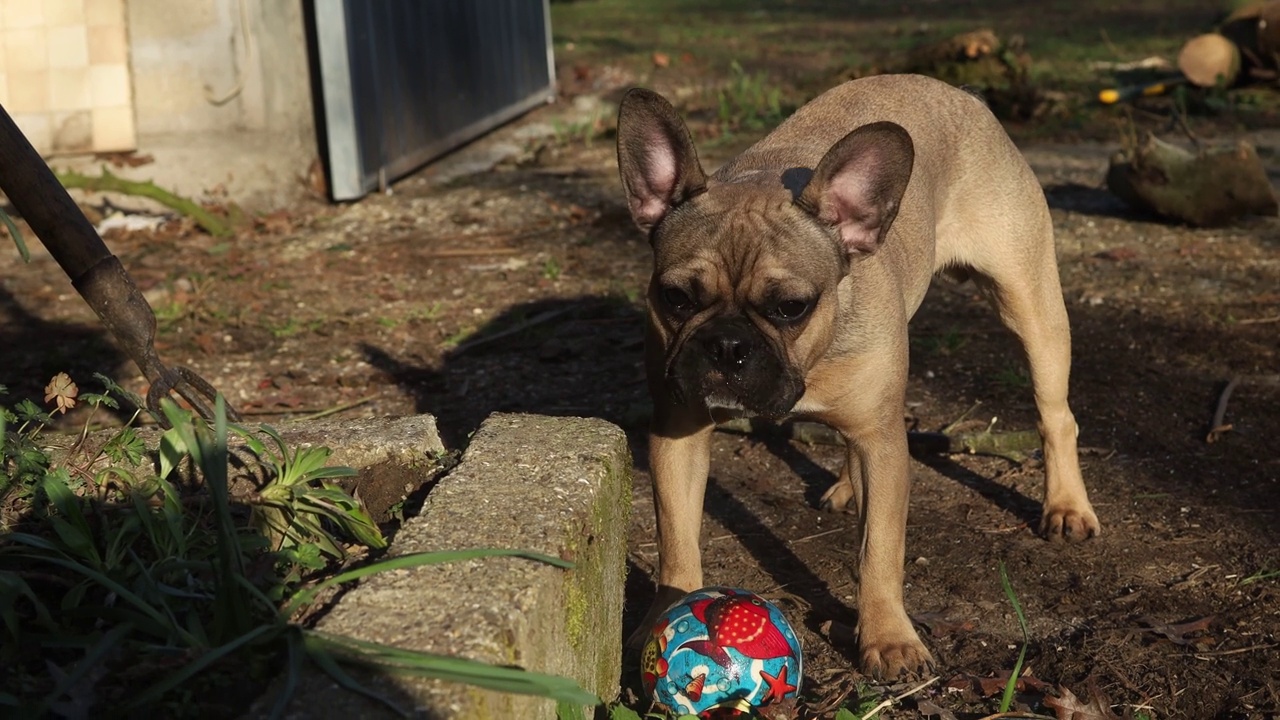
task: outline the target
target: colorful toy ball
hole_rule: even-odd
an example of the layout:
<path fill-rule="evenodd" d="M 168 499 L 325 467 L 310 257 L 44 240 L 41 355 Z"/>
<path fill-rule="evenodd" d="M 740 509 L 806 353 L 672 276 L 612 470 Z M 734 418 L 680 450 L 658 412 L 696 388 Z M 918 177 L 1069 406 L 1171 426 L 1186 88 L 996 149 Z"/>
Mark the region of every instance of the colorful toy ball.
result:
<path fill-rule="evenodd" d="M 708 587 L 690 593 L 667 610 L 654 625 L 641 657 L 642 683 L 652 700 L 675 714 L 694 714 L 706 719 L 746 715 L 755 709 L 798 696 L 802 674 L 802 652 L 797 636 L 780 610 L 762 597 L 740 588 Z"/>

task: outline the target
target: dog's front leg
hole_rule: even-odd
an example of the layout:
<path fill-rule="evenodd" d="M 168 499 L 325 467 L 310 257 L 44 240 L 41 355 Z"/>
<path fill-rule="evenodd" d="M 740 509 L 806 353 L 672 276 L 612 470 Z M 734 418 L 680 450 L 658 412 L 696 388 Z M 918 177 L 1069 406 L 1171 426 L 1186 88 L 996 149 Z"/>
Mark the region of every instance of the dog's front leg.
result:
<path fill-rule="evenodd" d="M 861 671 L 876 677 L 894 679 L 903 673 L 922 674 L 932 666 L 932 658 L 915 631 L 905 608 L 903 594 L 906 531 L 910 485 L 906 437 L 897 418 L 890 417 L 866 433 L 845 438 L 855 450 L 850 453 L 850 462 L 860 461 L 864 488 L 854 489 L 865 499 L 860 508 L 861 543 L 858 579 L 858 629 Z"/>
<path fill-rule="evenodd" d="M 634 647 L 642 645 L 652 624 L 663 611 L 686 594 L 701 587 L 703 582 L 700 552 L 700 534 L 705 490 L 709 473 L 711 436 L 715 425 L 706 409 L 659 408 L 652 424 L 649 440 L 649 460 L 655 505 L 659 556 L 657 594 L 646 616 L 628 642 Z"/>
<path fill-rule="evenodd" d="M 709 416 L 692 418 L 685 416 L 666 423 L 667 427 L 655 428 L 650 437 L 650 466 L 654 488 L 659 554 L 659 591 L 671 589 L 682 594 L 699 588 L 703 584 L 699 541 L 705 491 L 709 470 L 711 433 L 714 427 Z"/>
<path fill-rule="evenodd" d="M 852 485 L 842 492 L 857 510 L 861 535 L 860 560 L 856 574 L 858 582 L 859 669 L 872 676 L 893 679 L 905 672 L 921 675 L 932 666 L 932 658 L 915 631 L 904 606 L 903 591 L 906 531 L 910 488 L 908 445 L 901 414 L 905 399 L 907 356 L 905 332 L 866 353 L 832 361 L 812 374 L 811 381 L 823 394 L 815 393 L 814 402 L 830 409 L 817 418 L 839 431 L 847 443 L 849 468 L 840 477 Z"/>

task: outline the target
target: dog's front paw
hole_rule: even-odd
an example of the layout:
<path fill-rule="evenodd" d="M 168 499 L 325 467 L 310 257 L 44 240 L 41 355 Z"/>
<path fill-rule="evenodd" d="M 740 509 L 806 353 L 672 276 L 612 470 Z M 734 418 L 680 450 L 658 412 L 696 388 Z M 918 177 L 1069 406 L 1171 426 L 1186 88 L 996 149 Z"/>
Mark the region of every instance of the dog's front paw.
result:
<path fill-rule="evenodd" d="M 1046 505 L 1042 515 L 1040 531 L 1043 536 L 1052 541 L 1062 541 L 1073 542 L 1086 540 L 1100 534 L 1101 530 L 1099 521 L 1091 506 L 1086 501 L 1082 504 L 1052 506 Z"/>
<path fill-rule="evenodd" d="M 860 634 L 859 646 L 860 650 L 860 671 L 864 674 L 880 680 L 893 681 L 903 677 L 923 677 L 934 673 L 934 660 L 913 629 L 908 625 L 904 633 L 879 633 L 869 636 L 865 632 Z"/>
<path fill-rule="evenodd" d="M 847 510 L 853 497 L 854 489 L 852 484 L 846 480 L 840 479 L 829 487 L 821 497 L 819 507 L 823 510 L 833 512 L 842 512 Z"/>
<path fill-rule="evenodd" d="M 663 585 L 658 588 L 655 596 L 644 617 L 636 628 L 627 638 L 624 645 L 627 650 L 642 650 L 652 635 L 653 628 L 659 617 L 668 609 L 688 592 L 674 587 Z"/>

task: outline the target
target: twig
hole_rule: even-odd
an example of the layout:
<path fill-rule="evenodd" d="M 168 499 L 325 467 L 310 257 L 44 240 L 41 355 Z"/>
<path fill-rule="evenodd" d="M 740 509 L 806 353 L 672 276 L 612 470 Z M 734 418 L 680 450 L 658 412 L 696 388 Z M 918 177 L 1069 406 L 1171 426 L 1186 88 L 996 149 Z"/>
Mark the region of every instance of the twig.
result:
<path fill-rule="evenodd" d="M 1001 712 L 985 716 L 979 720 L 1017 719 L 1030 720 L 1057 720 L 1056 717 L 1027 712 L 1017 711 L 1010 711 L 1008 712 Z"/>
<path fill-rule="evenodd" d="M 517 254 L 522 251 L 518 248 L 502 247 L 495 248 L 460 248 L 434 251 L 421 254 L 420 257 L 428 259 L 441 259 L 480 256 L 496 256 Z"/>
<path fill-rule="evenodd" d="M 849 532 L 848 528 L 837 528 L 830 530 L 810 535 L 790 541 L 789 545 L 794 545 L 814 539 L 841 532 Z"/>
<path fill-rule="evenodd" d="M 909 447 L 914 454 L 969 454 L 1002 457 L 1014 462 L 1026 461 L 1026 454 L 1041 447 L 1040 435 L 1036 430 L 993 432 L 988 427 L 980 431 L 959 433 L 912 431 L 907 433 Z M 805 421 L 788 422 L 780 426 L 772 423 L 756 422 L 746 418 L 738 418 L 720 423 L 717 430 L 750 435 L 770 435 L 811 444 L 832 445 L 843 445 L 843 438 L 834 430 L 823 424 Z M 956 422 L 947 427 L 954 427 Z"/>
<path fill-rule="evenodd" d="M 982 401 L 978 401 L 972 405 L 956 419 L 941 430 L 942 434 L 947 435 L 970 415 L 980 407 Z"/>
<path fill-rule="evenodd" d="M 301 417 L 296 420 L 315 420 L 363 405 L 375 399 L 377 394 L 344 403 Z"/>
<path fill-rule="evenodd" d="M 227 224 L 193 201 L 179 196 L 156 185 L 150 181 L 142 182 L 129 180 L 112 174 L 104 164 L 101 177 L 92 177 L 70 170 L 56 171 L 55 175 L 61 184 L 68 189 L 80 189 L 89 192 L 113 192 L 152 199 L 192 219 L 207 232 L 216 237 L 229 237 L 233 233 Z"/>
<path fill-rule="evenodd" d="M 1218 657 L 1239 654 L 1261 650 L 1267 650 L 1277 647 L 1280 643 L 1270 643 L 1272 644 L 1257 645 L 1227 650 L 1215 651 L 1209 651 L 1194 653 L 1194 657 L 1201 659 L 1209 659 L 1213 657 Z"/>
<path fill-rule="evenodd" d="M 1247 384 L 1269 386 L 1280 386 L 1280 375 L 1239 375 L 1232 377 L 1221 393 L 1219 397 L 1206 439 L 1206 443 L 1214 443 L 1224 434 L 1232 430 L 1233 425 L 1225 422 L 1225 414 L 1230 397 L 1236 388 L 1242 384 Z"/>
<path fill-rule="evenodd" d="M 1215 443 L 1221 435 L 1231 430 L 1233 426 L 1224 424 L 1227 406 L 1231 395 L 1240 382 L 1240 376 L 1235 376 L 1226 385 L 1219 397 L 1206 439 L 1206 443 Z"/>
<path fill-rule="evenodd" d="M 1267 324 L 1280 322 L 1280 315 L 1273 316 L 1256 318 L 1248 318 L 1236 321 L 1236 324 L 1242 325 L 1261 324 Z"/>
<path fill-rule="evenodd" d="M 917 693 L 922 690 L 939 681 L 940 677 L 935 677 L 916 686 L 896 696 L 885 700 L 862 716 L 862 720 L 869 720 L 881 711 L 906 698 Z"/>

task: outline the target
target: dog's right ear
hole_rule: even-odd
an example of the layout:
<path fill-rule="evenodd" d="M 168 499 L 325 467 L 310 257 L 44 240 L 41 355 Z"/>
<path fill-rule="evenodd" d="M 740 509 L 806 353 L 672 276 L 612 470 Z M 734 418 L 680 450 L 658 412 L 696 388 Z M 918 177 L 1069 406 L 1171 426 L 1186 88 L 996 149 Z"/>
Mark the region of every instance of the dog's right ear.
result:
<path fill-rule="evenodd" d="M 619 169 L 633 221 L 647 233 L 675 206 L 705 191 L 706 177 L 697 157 L 691 135 L 671 104 L 659 94 L 639 87 L 627 92 L 621 103 L 618 117 L 617 146 Z"/>

